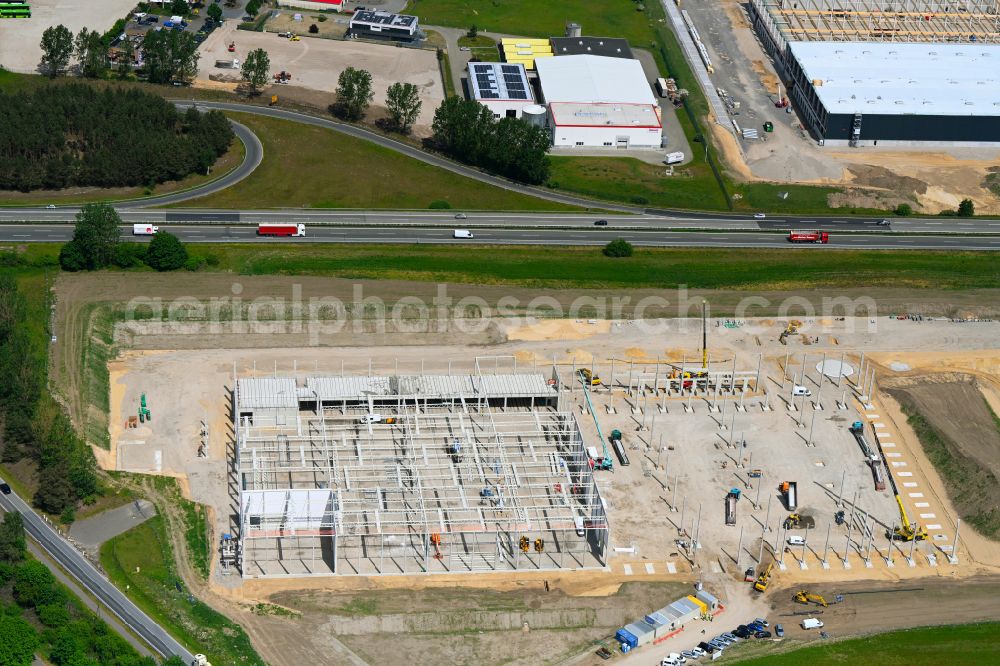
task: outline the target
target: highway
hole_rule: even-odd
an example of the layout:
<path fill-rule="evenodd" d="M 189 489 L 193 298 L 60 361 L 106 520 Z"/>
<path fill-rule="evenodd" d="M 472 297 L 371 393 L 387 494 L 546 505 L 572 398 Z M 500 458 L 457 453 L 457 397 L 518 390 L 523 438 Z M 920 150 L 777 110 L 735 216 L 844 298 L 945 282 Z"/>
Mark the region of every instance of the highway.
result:
<path fill-rule="evenodd" d="M 789 244 L 784 233 L 756 231 L 640 231 L 597 228 L 576 229 L 512 228 L 493 228 L 475 229 L 473 239 L 453 239 L 451 228 L 425 227 L 389 228 L 374 226 L 308 226 L 305 238 L 258 237 L 253 226 L 216 224 L 196 225 L 172 224 L 169 229 L 183 241 L 205 243 L 346 243 L 508 245 L 603 245 L 616 238 L 623 238 L 639 246 L 677 247 L 843 249 L 903 249 L 1000 250 L 1000 236 L 974 236 L 863 234 L 831 235 L 829 244 Z M 33 242 L 65 242 L 71 238 L 73 227 L 65 224 L 0 225 L 0 242 L 22 243 Z M 131 237 L 131 227 L 122 227 L 123 237 L 145 242 L 149 236 Z"/>
<path fill-rule="evenodd" d="M 26 532 L 33 539 L 58 563 L 137 635 L 164 658 L 177 655 L 188 665 L 193 661 L 193 655 L 182 646 L 155 622 L 138 608 L 101 574 L 71 545 L 66 541 L 22 500 L 15 492 L 8 495 L 0 494 L 0 507 L 7 512 L 17 511 L 22 515 Z"/>

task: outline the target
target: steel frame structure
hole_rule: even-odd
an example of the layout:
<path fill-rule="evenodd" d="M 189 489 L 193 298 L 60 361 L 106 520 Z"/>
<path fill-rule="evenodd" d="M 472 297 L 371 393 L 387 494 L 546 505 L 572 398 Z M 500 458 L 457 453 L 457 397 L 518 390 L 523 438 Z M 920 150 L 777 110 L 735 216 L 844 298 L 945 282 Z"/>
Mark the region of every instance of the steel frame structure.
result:
<path fill-rule="evenodd" d="M 404 574 L 604 567 L 608 538 L 608 521 L 575 414 L 559 410 L 559 395 L 554 390 L 534 396 L 395 395 L 378 397 L 382 423 L 363 423 L 360 417 L 372 412 L 371 396 L 362 395 L 330 402 L 302 395 L 297 417 L 281 425 L 269 418 L 236 416 L 234 469 L 239 485 L 239 565 L 243 577 Z M 242 414 L 238 387 L 233 394 L 234 415 Z"/>

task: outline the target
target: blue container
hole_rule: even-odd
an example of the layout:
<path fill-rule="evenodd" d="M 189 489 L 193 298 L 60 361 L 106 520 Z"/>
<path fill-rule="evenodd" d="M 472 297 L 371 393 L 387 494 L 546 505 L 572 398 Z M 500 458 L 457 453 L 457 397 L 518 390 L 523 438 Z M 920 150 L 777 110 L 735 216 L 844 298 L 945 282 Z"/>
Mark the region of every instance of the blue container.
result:
<path fill-rule="evenodd" d="M 625 629 L 621 629 L 616 632 L 615 639 L 619 642 L 632 648 L 638 647 L 638 638 Z"/>

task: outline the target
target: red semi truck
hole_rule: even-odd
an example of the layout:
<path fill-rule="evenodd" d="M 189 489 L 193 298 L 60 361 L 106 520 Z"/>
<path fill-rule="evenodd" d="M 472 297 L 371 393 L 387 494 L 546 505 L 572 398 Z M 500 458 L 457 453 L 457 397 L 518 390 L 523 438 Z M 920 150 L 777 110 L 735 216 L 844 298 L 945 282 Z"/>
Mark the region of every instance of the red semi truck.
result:
<path fill-rule="evenodd" d="M 829 236 L 827 232 L 821 231 L 790 231 L 787 240 L 793 243 L 822 243 L 824 244 L 829 242 Z"/>
<path fill-rule="evenodd" d="M 266 224 L 262 223 L 258 225 L 257 234 L 259 236 L 301 237 L 305 236 L 305 224 Z"/>

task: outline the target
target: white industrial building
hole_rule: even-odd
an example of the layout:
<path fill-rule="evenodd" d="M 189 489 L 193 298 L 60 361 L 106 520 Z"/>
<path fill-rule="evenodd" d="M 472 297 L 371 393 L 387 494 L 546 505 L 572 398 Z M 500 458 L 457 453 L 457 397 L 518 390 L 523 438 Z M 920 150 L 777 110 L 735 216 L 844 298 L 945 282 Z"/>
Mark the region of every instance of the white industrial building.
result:
<path fill-rule="evenodd" d="M 543 99 L 548 109 L 547 122 L 554 146 L 622 148 L 659 148 L 662 144 L 662 123 L 659 104 L 638 60 L 590 55 L 569 55 L 535 59 Z"/>
<path fill-rule="evenodd" d="M 524 108 L 536 105 L 525 68 L 522 64 L 513 64 L 489 62 L 470 62 L 468 82 L 471 97 L 492 111 L 496 119 L 507 118 L 520 118 Z"/>

